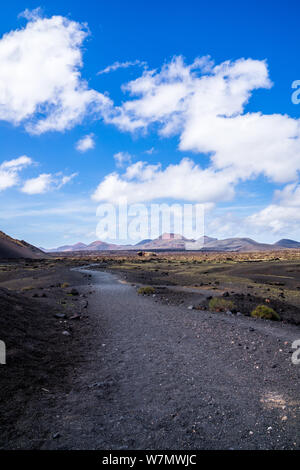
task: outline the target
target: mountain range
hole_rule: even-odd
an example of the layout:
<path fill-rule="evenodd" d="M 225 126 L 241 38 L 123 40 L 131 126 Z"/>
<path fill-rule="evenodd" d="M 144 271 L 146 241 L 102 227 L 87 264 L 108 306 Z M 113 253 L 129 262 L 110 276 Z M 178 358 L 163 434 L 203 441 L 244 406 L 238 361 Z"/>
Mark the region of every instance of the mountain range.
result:
<path fill-rule="evenodd" d="M 100 241 L 96 241 L 88 245 L 80 242 L 73 245 L 66 245 L 53 249 L 44 251 L 49 252 L 85 252 L 123 250 L 186 250 L 208 251 L 233 252 L 246 252 L 263 251 L 287 249 L 300 249 L 300 242 L 288 239 L 282 239 L 273 244 L 260 243 L 250 238 L 229 238 L 221 240 L 206 236 L 202 237 L 198 240 L 188 239 L 179 234 L 169 233 L 165 233 L 155 239 L 149 239 L 143 240 L 134 245 L 124 245 L 112 244 Z"/>
<path fill-rule="evenodd" d="M 172 233 L 165 233 L 155 239 L 146 239 L 141 241 L 134 245 L 122 245 L 112 244 L 101 241 L 95 241 L 89 244 L 85 244 L 81 242 L 71 245 L 66 245 L 50 250 L 46 250 L 38 248 L 22 240 L 18 240 L 11 237 L 0 231 L 0 259 L 16 259 L 20 258 L 31 259 L 39 259 L 49 257 L 50 253 L 74 253 L 79 252 L 83 253 L 113 251 L 127 251 L 131 250 L 140 251 L 153 251 L 157 250 L 172 251 L 182 251 L 186 250 L 210 252 L 247 252 L 296 249 L 300 249 L 300 242 L 288 239 L 282 239 L 273 244 L 260 243 L 250 238 L 229 238 L 221 240 L 206 236 L 196 240 L 186 238 L 181 235 Z"/>

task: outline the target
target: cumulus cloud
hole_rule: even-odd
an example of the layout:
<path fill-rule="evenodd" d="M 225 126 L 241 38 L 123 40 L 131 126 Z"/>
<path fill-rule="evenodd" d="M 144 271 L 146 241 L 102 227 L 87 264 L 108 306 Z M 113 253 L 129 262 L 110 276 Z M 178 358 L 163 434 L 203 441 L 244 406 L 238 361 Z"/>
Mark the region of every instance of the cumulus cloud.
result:
<path fill-rule="evenodd" d="M 300 167 L 300 121 L 281 114 L 265 115 L 259 112 L 251 113 L 244 112 L 253 90 L 260 88 L 270 88 L 272 84 L 269 78 L 266 62 L 244 58 L 233 62 L 228 61 L 216 66 L 207 58 L 197 59 L 190 65 L 185 64 L 182 57 L 175 57 L 169 64 L 165 64 L 160 71 L 145 71 L 142 76 L 123 87 L 133 98 L 124 102 L 122 106 L 114 109 L 114 113 L 106 117 L 107 121 L 112 122 L 121 129 L 129 131 L 144 130 L 156 123 L 162 136 L 179 135 L 179 150 L 208 154 L 213 168 L 220 170 L 230 168 L 239 179 L 248 179 L 263 173 L 274 182 L 287 182 L 295 178 Z"/>
<path fill-rule="evenodd" d="M 18 173 L 23 169 L 28 166 L 32 164 L 32 159 L 24 155 L 18 158 L 8 161 L 4 161 L 0 166 L 0 191 L 7 189 L 16 185 L 19 183 L 19 177 Z"/>
<path fill-rule="evenodd" d="M 75 173 L 71 175 L 67 176 L 55 175 L 49 174 L 43 173 L 45 174 L 41 174 L 37 177 L 29 179 L 26 181 L 21 189 L 22 192 L 30 195 L 43 194 L 51 190 L 55 189 L 59 189 L 66 184 L 72 180 L 77 174 Z"/>
<path fill-rule="evenodd" d="M 115 154 L 114 157 L 116 164 L 117 167 L 123 167 L 127 162 L 127 164 L 131 163 L 131 155 L 127 152 L 119 152 Z"/>
<path fill-rule="evenodd" d="M 268 89 L 272 87 L 266 62 L 252 59 L 242 59 L 224 62 L 215 66 L 209 57 L 198 58 L 188 66 L 182 57 L 174 57 L 172 61 L 166 64 L 159 70 L 147 70 L 138 78 L 126 84 L 122 89 L 131 96 L 120 107 L 106 108 L 104 115 L 106 122 L 112 123 L 122 130 L 131 132 L 153 130 L 153 125 L 163 137 L 179 135 L 179 150 L 197 152 L 208 166 L 207 170 L 202 170 L 196 165 L 190 168 L 189 178 L 194 181 L 193 175 L 198 175 L 198 185 L 202 187 L 203 175 L 206 175 L 213 187 L 222 182 L 221 188 L 230 186 L 230 193 L 224 195 L 232 194 L 234 185 L 241 181 L 252 179 L 262 174 L 274 183 L 287 183 L 296 179 L 300 168 L 300 120 L 294 119 L 287 115 L 275 114 L 265 115 L 260 112 L 246 112 L 246 107 L 254 90 L 261 88 Z M 125 192 L 126 187 L 131 195 L 131 188 L 141 189 L 138 183 L 128 183 L 123 175 L 111 174 L 101 183 L 95 194 L 101 195 L 99 188 L 109 194 L 108 186 L 116 184 L 115 193 Z M 219 200 L 218 191 L 208 189 L 205 198 L 199 189 L 194 192 L 201 200 L 206 199 L 211 195 L 213 201 Z M 189 180 L 185 174 L 178 183 L 181 188 L 183 181 L 187 187 L 187 199 L 191 199 Z M 173 185 L 169 179 L 170 191 L 161 190 L 154 184 L 158 195 L 166 194 L 170 197 Z M 149 186 L 148 196 L 156 197 Z M 161 171 L 157 171 L 157 178 L 161 176 Z M 172 173 L 169 168 L 164 173 Z"/>
<path fill-rule="evenodd" d="M 22 183 L 19 174 L 23 169 L 33 164 L 33 160 L 25 155 L 8 161 L 5 161 L 0 164 L 0 191 L 7 189 L 14 186 L 21 185 L 21 191 L 28 194 L 41 194 L 53 189 L 59 189 L 78 175 L 74 173 L 70 175 L 63 175 L 61 172 L 54 175 L 45 173 L 41 174 L 37 177 L 29 179 Z"/>
<path fill-rule="evenodd" d="M 83 153 L 91 149 L 95 148 L 95 145 L 94 134 L 89 134 L 80 139 L 76 144 L 76 148 L 78 151 Z"/>
<path fill-rule="evenodd" d="M 256 228 L 271 231 L 274 233 L 292 232 L 299 231 L 300 213 L 300 183 L 294 183 L 285 186 L 282 190 L 275 191 L 274 202 L 262 210 L 249 216 L 246 220 L 247 224 Z"/>
<path fill-rule="evenodd" d="M 267 90 L 272 87 L 266 62 L 244 58 L 215 65 L 209 57 L 197 58 L 188 65 L 180 55 L 156 70 L 144 70 L 140 77 L 127 83 L 122 87 L 127 96 L 123 104 L 117 107 L 107 95 L 90 88 L 81 75 L 82 61 L 82 45 L 88 34 L 87 26 L 60 16 L 43 18 L 38 9 L 30 13 L 27 9 L 23 15 L 27 21 L 25 27 L 5 34 L 0 40 L 0 118 L 15 125 L 24 124 L 28 132 L 39 134 L 50 130 L 63 131 L 81 122 L 88 115 L 92 115 L 127 132 L 147 131 L 155 129 L 164 137 L 179 136 L 179 150 L 198 153 L 204 162 L 202 166 L 188 159 L 164 168 L 143 162 L 132 165 L 130 161 L 115 160 L 121 165 L 130 165 L 123 174 L 111 173 L 100 183 L 93 197 L 97 200 L 115 200 L 128 196 L 129 200 L 138 201 L 169 198 L 201 202 L 215 202 L 233 197 L 236 184 L 262 174 L 272 182 L 285 184 L 297 180 L 300 167 L 300 121 L 283 114 L 264 114 L 260 112 L 247 112 L 247 105 L 254 91 L 261 88 Z M 18 174 L 22 166 L 6 167 L 0 166 L 0 190 L 18 184 Z M 258 224 L 266 217 L 271 219 L 276 211 L 284 212 L 284 208 L 294 211 L 296 206 L 286 204 L 282 199 L 266 208 L 263 214 L 253 215 L 252 222 Z M 42 192 L 53 186 L 53 175 L 43 174 L 26 182 L 22 190 L 40 187 Z M 104 73 L 131 66 L 144 66 L 144 62 L 116 62 L 99 73 Z M 93 145 L 93 135 L 87 135 L 77 143 L 79 150 L 85 151 Z M 297 191 L 294 187 L 291 196 L 293 200 Z M 275 220 L 283 220 L 280 214 Z"/>
<path fill-rule="evenodd" d="M 272 86 L 265 61 L 245 59 L 224 62 L 216 66 L 209 57 L 196 58 L 191 64 L 186 64 L 181 56 L 174 58 L 159 70 L 145 70 L 140 77 L 126 84 L 122 88 L 130 97 L 117 107 L 107 95 L 89 88 L 87 82 L 81 77 L 80 70 L 82 66 L 82 45 L 88 33 L 86 26 L 61 16 L 42 18 L 39 10 L 23 13 L 28 22 L 24 28 L 10 32 L 0 39 L 0 118 L 16 125 L 24 123 L 28 131 L 37 134 L 52 130 L 63 131 L 82 121 L 85 116 L 90 114 L 125 131 L 134 132 L 140 130 L 144 132 L 155 126 L 163 137 L 179 135 L 179 150 L 206 154 L 212 172 L 225 172 L 225 178 L 231 172 L 233 181 L 246 180 L 262 174 L 276 183 L 286 183 L 296 179 L 300 166 L 300 121 L 281 114 L 265 115 L 259 112 L 246 113 L 246 106 L 254 90 L 261 88 L 268 89 Z M 139 61 L 116 62 L 99 73 L 106 73 L 119 68 L 145 64 Z M 77 143 L 78 151 L 84 151 L 92 148 L 93 138 L 90 134 Z"/>
<path fill-rule="evenodd" d="M 38 176 L 38 177 L 30 179 L 26 181 L 22 188 L 22 192 L 33 195 L 34 194 L 39 194 L 44 193 L 48 190 L 50 189 L 52 182 L 52 175 L 50 174 L 42 174 Z"/>
<path fill-rule="evenodd" d="M 196 201 L 200 203 L 207 203 L 220 200 L 227 200 L 234 196 L 234 191 L 232 181 L 232 174 L 230 173 L 215 171 L 209 168 L 204 170 L 190 159 L 184 159 L 178 164 L 170 164 L 163 170 L 160 164 L 152 165 L 141 161 L 129 166 L 124 174 L 112 173 L 106 176 L 100 184 L 92 196 L 94 200 L 101 202 L 112 202 L 117 203 L 123 201 L 130 203 L 140 202 L 171 198 L 175 200 Z"/>
<path fill-rule="evenodd" d="M 31 13 L 26 10 L 24 15 L 28 21 L 24 28 L 7 33 L 0 40 L 0 120 L 4 120 L 16 125 L 24 123 L 29 132 L 39 134 L 51 130 L 62 131 L 70 128 L 81 121 L 87 114 L 99 113 L 105 106 L 110 105 L 110 100 L 102 94 L 88 87 L 87 82 L 82 79 L 80 72 L 82 65 L 82 53 L 81 46 L 88 33 L 85 25 L 79 23 L 60 16 L 54 16 L 50 18 L 41 18 L 38 9 Z"/>
<path fill-rule="evenodd" d="M 124 85 L 122 90 L 137 98 L 126 101 L 121 107 L 115 109 L 115 114 L 112 118 L 113 122 L 121 128 L 130 131 L 140 128 L 145 128 L 155 122 L 160 124 L 160 130 L 163 134 L 182 133 L 192 112 L 198 110 L 200 115 L 204 114 L 223 115 L 229 117 L 237 113 L 241 113 L 253 89 L 263 87 L 267 88 L 271 86 L 265 62 L 249 59 L 243 59 L 233 62 L 225 62 L 215 67 L 209 57 L 198 58 L 190 65 L 185 65 L 183 57 L 174 57 L 171 62 L 164 65 L 161 70 L 154 70 L 144 71 L 141 77 Z"/>
<path fill-rule="evenodd" d="M 121 62 L 117 61 L 103 69 L 98 72 L 97 75 L 100 75 L 109 73 L 115 71 L 119 69 L 124 69 L 135 66 L 142 67 L 146 67 L 147 63 L 143 61 L 137 60 L 133 61 L 129 61 Z"/>

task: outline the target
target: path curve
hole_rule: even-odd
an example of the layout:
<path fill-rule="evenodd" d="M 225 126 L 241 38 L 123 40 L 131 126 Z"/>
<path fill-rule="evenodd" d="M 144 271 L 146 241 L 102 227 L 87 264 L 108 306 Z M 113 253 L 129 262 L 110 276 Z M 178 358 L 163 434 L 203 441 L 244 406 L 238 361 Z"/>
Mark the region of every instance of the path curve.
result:
<path fill-rule="evenodd" d="M 43 448 L 94 449 L 289 449 L 300 448 L 299 405 L 299 389 L 300 367 L 291 363 L 291 342 L 300 337 L 300 329 L 289 325 L 198 311 L 158 303 L 155 298 L 138 295 L 135 287 L 123 283 L 113 274 L 77 267 L 78 272 L 91 275 L 89 287 L 81 286 L 82 291 L 93 290 L 89 298 L 89 314 L 93 327 L 91 337 L 87 339 L 87 352 L 75 371 L 71 393 L 57 404 L 57 420 L 55 424 L 61 435 L 59 439 L 45 442 Z"/>

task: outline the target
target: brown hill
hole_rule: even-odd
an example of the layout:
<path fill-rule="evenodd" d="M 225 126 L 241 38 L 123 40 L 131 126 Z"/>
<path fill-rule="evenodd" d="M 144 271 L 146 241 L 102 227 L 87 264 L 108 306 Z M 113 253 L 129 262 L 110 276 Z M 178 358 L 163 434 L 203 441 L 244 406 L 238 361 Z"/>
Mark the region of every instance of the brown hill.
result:
<path fill-rule="evenodd" d="M 31 259 L 46 258 L 48 257 L 46 253 L 32 245 L 24 241 L 17 240 L 0 231 L 0 259 L 15 259 L 22 258 Z"/>
<path fill-rule="evenodd" d="M 95 241 L 88 245 L 85 244 L 80 242 L 73 245 L 67 245 L 61 246 L 57 248 L 46 250 L 44 251 L 53 253 L 56 252 L 78 252 L 99 251 L 103 251 L 116 250 L 120 249 L 120 245 L 110 244 L 105 242 L 99 241 Z"/>
<path fill-rule="evenodd" d="M 296 241 L 289 239 L 282 239 L 280 240 L 274 244 L 274 246 L 280 248 L 284 248 L 299 249 L 300 247 L 300 243 Z"/>
<path fill-rule="evenodd" d="M 143 244 L 139 244 L 139 249 L 148 250 L 146 249 L 155 250 L 185 250 L 186 242 L 194 242 L 194 240 L 185 238 L 185 237 L 179 234 L 169 233 L 164 233 L 156 239 L 149 241 Z"/>
<path fill-rule="evenodd" d="M 269 244 L 259 243 L 252 239 L 248 238 L 227 238 L 229 239 L 211 241 L 205 244 L 203 248 L 204 251 L 223 251 L 240 252 L 263 251 L 273 250 L 276 249 L 276 246 Z"/>

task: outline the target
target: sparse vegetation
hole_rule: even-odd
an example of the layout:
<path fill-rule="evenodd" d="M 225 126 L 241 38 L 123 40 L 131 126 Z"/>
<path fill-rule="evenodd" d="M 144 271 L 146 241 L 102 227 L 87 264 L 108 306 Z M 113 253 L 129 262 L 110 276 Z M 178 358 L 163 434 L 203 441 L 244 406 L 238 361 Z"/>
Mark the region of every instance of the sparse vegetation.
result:
<path fill-rule="evenodd" d="M 70 287 L 70 284 L 66 282 L 65 282 L 61 284 L 61 288 L 66 288 Z"/>
<path fill-rule="evenodd" d="M 68 292 L 68 295 L 74 296 L 78 296 L 79 295 L 79 291 L 77 289 L 73 288 Z"/>
<path fill-rule="evenodd" d="M 155 293 L 155 289 L 153 287 L 149 286 L 145 287 L 142 287 L 138 289 L 138 294 L 143 295 L 153 295 Z"/>
<path fill-rule="evenodd" d="M 259 305 L 251 312 L 251 316 L 255 318 L 267 319 L 271 320 L 280 321 L 280 317 L 278 313 L 273 309 L 272 308 L 262 304 L 263 305 Z"/>
<path fill-rule="evenodd" d="M 235 305 L 233 301 L 229 300 L 219 297 L 213 297 L 209 302 L 209 310 L 214 311 L 221 311 L 231 310 L 235 309 Z"/>

